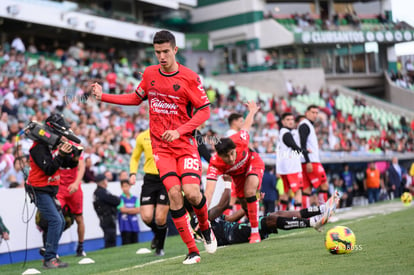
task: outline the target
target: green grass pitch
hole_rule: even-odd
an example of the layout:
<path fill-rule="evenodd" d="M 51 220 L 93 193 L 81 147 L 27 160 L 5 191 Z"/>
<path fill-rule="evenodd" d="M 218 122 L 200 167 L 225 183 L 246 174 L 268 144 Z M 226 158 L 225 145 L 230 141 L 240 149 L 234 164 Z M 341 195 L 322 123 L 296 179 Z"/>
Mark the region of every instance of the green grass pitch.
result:
<path fill-rule="evenodd" d="M 22 274 L 27 268 L 36 268 L 44 274 L 166 274 L 315 274 L 414 274 L 414 207 L 408 207 L 404 210 L 385 215 L 379 215 L 352 220 L 344 220 L 326 225 L 325 231 L 336 225 L 343 225 L 352 229 L 356 236 L 356 242 L 358 249 L 349 254 L 339 255 L 331 255 L 324 247 L 324 233 L 317 232 L 313 229 L 282 231 L 258 244 L 243 244 L 219 248 L 215 254 L 211 255 L 204 252 L 203 244 L 199 244 L 202 259 L 199 264 L 186 266 L 181 263 L 185 259 L 186 248 L 178 236 L 167 238 L 165 250 L 167 254 L 163 257 L 157 257 L 152 254 L 139 255 L 135 254 L 137 249 L 143 247 L 149 248 L 149 243 L 142 243 L 92 252 L 87 255 L 97 263 L 85 265 L 76 264 L 80 259 L 73 256 L 66 256 L 61 258 L 70 264 L 69 268 L 56 270 L 42 270 L 40 261 L 28 262 L 24 268 L 21 263 L 10 265 L 0 266 L 0 274 Z"/>

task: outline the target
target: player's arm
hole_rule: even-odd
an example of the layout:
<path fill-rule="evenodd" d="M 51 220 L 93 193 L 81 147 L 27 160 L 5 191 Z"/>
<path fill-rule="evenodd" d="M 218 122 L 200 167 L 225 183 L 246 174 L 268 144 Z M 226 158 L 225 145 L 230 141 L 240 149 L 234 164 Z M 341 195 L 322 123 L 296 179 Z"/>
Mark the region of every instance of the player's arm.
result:
<path fill-rule="evenodd" d="M 124 206 L 120 207 L 118 209 L 121 213 L 126 214 L 132 215 L 136 215 L 140 213 L 140 209 L 139 207 L 129 208 L 128 208 Z"/>
<path fill-rule="evenodd" d="M 226 221 L 233 222 L 239 221 L 241 218 L 245 216 L 245 211 L 242 209 L 240 209 L 230 215 L 226 216 L 225 219 Z"/>
<path fill-rule="evenodd" d="M 120 198 L 116 196 L 111 194 L 104 191 L 104 192 L 101 193 L 100 197 L 101 201 L 108 204 L 112 206 L 118 206 L 120 203 Z"/>
<path fill-rule="evenodd" d="M 301 124 L 298 130 L 300 138 L 300 144 L 304 158 L 305 158 L 305 162 L 308 163 L 310 162 L 307 149 L 307 140 L 310 133 L 310 129 L 308 125 L 304 124 Z"/>
<path fill-rule="evenodd" d="M 92 93 L 97 100 L 104 102 L 122 105 L 139 105 L 142 101 L 146 99 L 145 92 L 143 92 L 141 85 L 137 87 L 136 91 L 134 93 L 124 94 L 116 94 L 118 95 L 110 94 L 106 94 L 102 92 L 102 86 L 97 83 L 93 83 L 95 84 L 92 84 Z"/>
<path fill-rule="evenodd" d="M 223 192 L 219 202 L 216 206 L 212 207 L 208 212 L 208 217 L 210 221 L 212 221 L 216 218 L 223 214 L 223 213 L 228 207 L 230 202 L 231 192 L 231 182 L 230 181 L 229 189 L 227 185 Z"/>
<path fill-rule="evenodd" d="M 301 152 L 302 150 L 296 143 L 291 133 L 290 132 L 286 132 L 283 136 L 282 140 L 286 145 L 287 146 L 298 152 Z"/>
<path fill-rule="evenodd" d="M 84 175 L 85 171 L 85 162 L 83 158 L 79 159 L 77 168 L 78 170 L 76 178 L 74 182 L 68 186 L 68 190 L 70 194 L 71 194 L 77 191 L 78 190 Z"/>
<path fill-rule="evenodd" d="M 194 113 L 190 120 L 185 123 L 176 129 L 172 130 L 168 130 L 163 133 L 162 139 L 170 142 L 176 139 L 185 134 L 191 133 L 198 127 L 207 120 L 210 116 L 210 103 L 204 90 L 201 81 L 197 75 L 192 79 L 190 79 L 188 83 L 187 96 L 189 101 L 195 109 Z"/>
<path fill-rule="evenodd" d="M 249 101 L 249 102 L 245 104 L 247 105 L 249 112 L 245 119 L 245 120 L 241 129 L 247 131 L 248 133 L 250 129 L 253 124 L 255 115 L 258 111 L 260 108 L 256 103 L 255 101 Z"/>
<path fill-rule="evenodd" d="M 186 123 L 177 128 L 178 133 L 181 135 L 193 132 L 194 130 L 210 118 L 210 109 L 209 102 L 208 104 L 201 107 L 196 110 L 195 113 L 191 119 Z"/>
<path fill-rule="evenodd" d="M 138 135 L 136 139 L 136 144 L 131 156 L 130 161 L 130 175 L 129 182 L 132 186 L 133 185 L 136 183 L 136 175 L 139 164 L 140 158 L 143 151 L 143 147 L 142 142 L 141 135 Z"/>
<path fill-rule="evenodd" d="M 214 193 L 217 181 L 217 179 L 209 179 L 207 178 L 206 184 L 206 188 L 204 194 L 206 198 L 207 204 L 208 205 L 210 205 L 211 201 L 212 198 Z"/>

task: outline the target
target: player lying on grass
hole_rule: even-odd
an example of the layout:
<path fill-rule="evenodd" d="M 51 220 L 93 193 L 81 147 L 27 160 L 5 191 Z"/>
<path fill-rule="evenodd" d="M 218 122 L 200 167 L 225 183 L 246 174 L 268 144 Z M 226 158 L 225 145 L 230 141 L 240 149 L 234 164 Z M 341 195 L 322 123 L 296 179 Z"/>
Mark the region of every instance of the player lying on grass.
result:
<path fill-rule="evenodd" d="M 268 238 L 268 234 L 277 233 L 278 229 L 287 230 L 312 227 L 319 231 L 322 231 L 322 226 L 327 223 L 328 219 L 334 212 L 340 196 L 336 193 L 323 205 L 306 208 L 299 211 L 279 211 L 271 213 L 269 215 L 259 218 L 259 232 L 262 239 Z M 237 221 L 245 215 L 244 209 L 240 209 L 233 214 L 228 216 L 223 215 L 223 211 L 228 207 L 230 199 L 231 189 L 231 185 L 227 185 L 218 204 L 210 209 L 208 213 L 212 228 L 217 240 L 218 246 L 249 242 L 251 227 L 249 223 L 238 223 Z"/>

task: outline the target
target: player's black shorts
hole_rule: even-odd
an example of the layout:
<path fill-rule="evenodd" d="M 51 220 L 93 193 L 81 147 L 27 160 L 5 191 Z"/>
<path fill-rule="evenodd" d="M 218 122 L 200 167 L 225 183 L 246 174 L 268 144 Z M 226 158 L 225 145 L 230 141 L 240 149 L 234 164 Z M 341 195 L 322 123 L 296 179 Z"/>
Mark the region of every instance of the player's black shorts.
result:
<path fill-rule="evenodd" d="M 168 195 L 166 189 L 161 180 L 159 175 L 145 174 L 141 192 L 140 205 L 154 205 L 159 204 L 164 205 L 168 205 L 169 203 Z"/>

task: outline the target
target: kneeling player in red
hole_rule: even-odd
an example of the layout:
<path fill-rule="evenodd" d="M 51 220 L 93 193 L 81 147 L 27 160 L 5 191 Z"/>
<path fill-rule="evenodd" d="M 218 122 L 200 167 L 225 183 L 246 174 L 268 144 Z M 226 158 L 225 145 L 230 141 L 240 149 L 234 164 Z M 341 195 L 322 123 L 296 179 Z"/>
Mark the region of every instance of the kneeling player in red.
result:
<path fill-rule="evenodd" d="M 207 182 L 205 195 L 209 204 L 214 192 L 218 176 L 225 174 L 231 176 L 236 188 L 236 196 L 241 199 L 242 205 L 248 215 L 251 225 L 250 243 L 256 243 L 261 241 L 259 232 L 258 213 L 258 204 L 256 196 L 256 192 L 260 187 L 264 170 L 264 164 L 258 153 L 252 151 L 248 148 L 250 137 L 248 131 L 250 130 L 255 115 L 260 108 L 252 101 L 247 104 L 249 111 L 242 128 L 239 132 L 227 138 L 221 138 L 219 142 L 215 145 L 216 153 L 212 156 L 207 173 Z"/>

